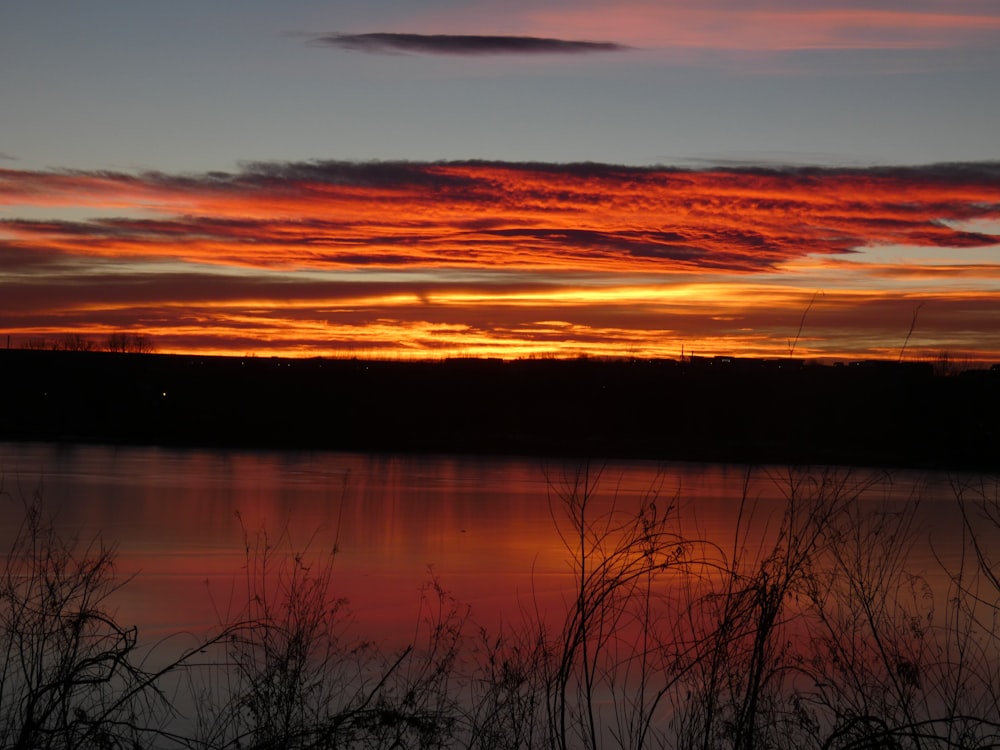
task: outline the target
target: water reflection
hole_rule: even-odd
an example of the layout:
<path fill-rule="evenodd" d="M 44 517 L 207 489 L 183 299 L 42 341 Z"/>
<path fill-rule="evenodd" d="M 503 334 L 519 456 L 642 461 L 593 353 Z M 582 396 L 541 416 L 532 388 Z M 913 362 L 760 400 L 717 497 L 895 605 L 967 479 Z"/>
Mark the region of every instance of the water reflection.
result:
<path fill-rule="evenodd" d="M 98 534 L 118 545 L 119 573 L 134 577 L 119 602 L 122 621 L 138 623 L 144 632 L 161 633 L 209 627 L 238 603 L 247 542 L 264 529 L 272 541 L 321 555 L 336 547 L 335 583 L 364 628 L 383 637 L 410 631 L 418 613 L 419 591 L 432 572 L 488 628 L 516 613 L 516 606 L 558 607 L 568 580 L 570 558 L 552 520 L 559 517 L 558 491 L 580 468 L 579 464 L 512 459 L 189 450 L 0 443 L 0 463 L 7 492 L 29 496 L 39 487 L 62 532 L 87 540 Z M 616 505 L 627 510 L 654 492 L 661 507 L 675 506 L 683 533 L 725 546 L 733 543 L 738 498 L 746 495 L 756 534 L 775 528 L 786 503 L 787 475 L 777 468 L 757 468 L 748 479 L 745 466 L 633 463 L 614 463 L 603 467 L 596 514 Z M 910 558 L 911 569 L 944 580 L 938 559 L 957 561 L 961 554 L 960 522 L 948 476 L 910 472 L 891 474 L 864 472 L 851 481 L 873 482 L 864 502 L 893 504 L 905 513 L 918 512 L 922 530 Z M 17 508 L 7 501 L 2 508 L 1 542 L 8 542 Z"/>

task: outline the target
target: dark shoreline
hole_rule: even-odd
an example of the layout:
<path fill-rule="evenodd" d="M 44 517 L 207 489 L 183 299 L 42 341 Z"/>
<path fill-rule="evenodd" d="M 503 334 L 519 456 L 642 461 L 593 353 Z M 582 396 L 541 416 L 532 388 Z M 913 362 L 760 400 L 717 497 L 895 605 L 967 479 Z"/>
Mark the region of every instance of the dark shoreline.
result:
<path fill-rule="evenodd" d="M 0 381 L 5 399 L 0 412 L 0 440 L 248 448 L 319 449 L 374 452 L 408 452 L 869 466 L 1000 471 L 1000 367 L 938 377 L 929 363 L 865 362 L 839 366 L 809 365 L 797 360 L 699 359 L 690 362 L 634 360 L 451 360 L 428 362 L 212 357 L 208 356 L 0 350 Z"/>

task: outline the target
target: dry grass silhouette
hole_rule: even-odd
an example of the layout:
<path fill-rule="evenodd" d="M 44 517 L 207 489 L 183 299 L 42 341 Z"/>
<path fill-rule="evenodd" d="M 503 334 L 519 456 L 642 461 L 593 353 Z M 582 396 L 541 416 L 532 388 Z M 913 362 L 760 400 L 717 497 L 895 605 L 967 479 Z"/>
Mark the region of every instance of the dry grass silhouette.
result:
<path fill-rule="evenodd" d="M 194 646 L 160 658 L 155 671 L 135 629 L 117 621 L 111 602 L 129 582 L 115 577 L 113 544 L 64 540 L 47 520 L 41 499 L 0 498 L 22 521 L 0 568 L 0 748 L 149 747 L 222 748 L 733 748 L 978 748 L 1000 744 L 1000 644 L 994 624 L 1000 612 L 1000 575 L 987 532 L 1000 530 L 1000 484 L 955 484 L 956 508 L 964 517 L 970 557 L 951 576 L 947 600 L 936 600 L 926 581 L 906 570 L 907 550 L 916 538 L 911 514 L 865 499 L 877 476 L 829 470 L 774 475 L 785 493 L 783 516 L 760 535 L 749 480 L 734 507 L 735 535 L 727 541 L 704 539 L 689 531 L 678 502 L 652 489 L 637 500 L 622 499 L 600 469 L 585 464 L 577 471 L 549 478 L 553 522 L 562 541 L 572 583 L 559 618 L 527 608 L 500 633 L 480 628 L 437 578 L 428 580 L 416 635 L 409 645 L 390 652 L 354 633 L 345 603 L 337 598 L 333 572 L 337 548 L 290 550 L 282 537 L 245 529 L 246 584 L 236 611 L 221 613 L 219 626 Z"/>

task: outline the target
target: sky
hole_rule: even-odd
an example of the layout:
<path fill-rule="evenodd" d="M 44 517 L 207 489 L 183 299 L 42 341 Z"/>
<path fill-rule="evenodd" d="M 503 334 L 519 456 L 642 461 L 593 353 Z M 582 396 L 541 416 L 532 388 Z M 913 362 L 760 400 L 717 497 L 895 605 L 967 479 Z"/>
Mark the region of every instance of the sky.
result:
<path fill-rule="evenodd" d="M 142 333 L 163 353 L 401 358 L 569 356 L 674 357 L 693 354 L 831 359 L 889 358 L 1000 361 L 1000 5 L 994 0 L 805 1 L 553 0 L 317 0 L 138 3 L 121 0 L 0 0 L 0 334 L 14 347 L 78 335 L 98 341 L 118 332 Z"/>

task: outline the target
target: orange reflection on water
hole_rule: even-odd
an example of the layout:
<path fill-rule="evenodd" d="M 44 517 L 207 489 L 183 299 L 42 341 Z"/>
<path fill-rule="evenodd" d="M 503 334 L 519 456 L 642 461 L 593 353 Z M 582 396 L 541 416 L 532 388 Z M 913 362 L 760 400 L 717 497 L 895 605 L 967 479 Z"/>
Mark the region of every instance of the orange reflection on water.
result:
<path fill-rule="evenodd" d="M 97 535 L 117 546 L 118 572 L 127 583 L 114 600 L 121 623 L 137 623 L 146 638 L 186 631 L 201 632 L 241 616 L 248 600 L 247 566 L 259 563 L 264 531 L 278 571 L 298 552 L 315 572 L 333 555 L 330 596 L 348 599 L 359 634 L 395 642 L 410 638 L 421 617 L 421 591 L 434 576 L 462 607 L 470 606 L 472 620 L 491 631 L 520 622 L 526 612 L 559 626 L 571 605 L 577 560 L 572 524 L 567 521 L 558 496 L 576 476 L 579 463 L 542 465 L 537 461 L 331 454 L 123 449 L 95 447 L 2 445 L 0 455 L 9 490 L 30 493 L 41 482 L 45 504 L 63 536 L 87 541 Z M 692 559 L 732 560 L 737 553 L 752 564 L 766 554 L 785 507 L 778 474 L 755 473 L 741 527 L 736 524 L 745 475 L 743 467 L 627 464 L 605 467 L 588 519 L 595 529 L 605 528 L 614 506 L 626 519 L 644 501 L 653 500 L 681 539 L 702 541 L 687 548 Z M 955 561 L 961 554 L 961 527 L 946 480 L 901 476 L 877 489 L 871 505 L 887 500 L 909 510 L 915 486 L 930 494 L 919 518 L 934 535 L 934 546 L 917 546 L 908 553 L 909 570 L 947 587 L 938 559 Z M 7 544 L 18 512 L 16 503 L 4 503 L 0 543 Z M 706 569 L 688 569 L 701 587 L 713 582 Z M 668 572 L 657 585 L 671 587 L 689 579 Z M 673 591 L 680 601 L 697 596 L 697 587 Z"/>

